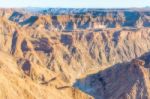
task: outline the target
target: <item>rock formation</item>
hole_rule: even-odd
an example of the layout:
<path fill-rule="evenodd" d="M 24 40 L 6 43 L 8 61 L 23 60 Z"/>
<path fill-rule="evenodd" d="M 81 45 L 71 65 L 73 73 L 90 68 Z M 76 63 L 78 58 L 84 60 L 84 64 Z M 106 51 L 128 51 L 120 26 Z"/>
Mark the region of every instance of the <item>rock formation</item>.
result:
<path fill-rule="evenodd" d="M 136 97 L 142 97 L 142 99 L 149 98 L 148 79 L 148 69 L 150 60 L 148 56 L 142 55 L 150 51 L 150 11 L 145 9 L 138 9 L 111 10 L 85 9 L 75 10 L 71 12 L 66 9 L 64 15 L 60 9 L 56 14 L 51 10 L 36 12 L 29 11 L 25 9 L 0 9 L 0 75 L 1 73 L 0 82 L 2 87 L 0 89 L 0 98 L 4 99 L 6 98 L 10 99 L 18 96 L 23 99 L 83 99 L 92 99 L 94 95 L 97 99 L 101 98 L 112 99 L 129 98 L 136 99 Z M 83 84 L 81 83 L 76 82 L 76 79 L 82 79 L 82 78 L 87 79 L 89 84 L 91 84 L 91 79 L 95 80 L 92 82 L 96 84 L 88 86 L 84 85 L 86 80 L 83 80 Z M 145 68 L 143 61 L 135 60 L 138 56 L 145 60 Z M 96 74 L 96 78 L 91 78 L 87 76 L 92 74 Z M 97 75 L 101 74 L 101 70 L 104 77 L 97 77 Z M 136 88 L 141 91 L 130 90 Z M 81 90 L 74 88 L 76 87 L 80 88 Z M 122 85 L 127 82 L 126 86 Z M 131 80 L 129 83 L 127 79 Z M 131 61 L 133 63 L 127 63 Z M 81 13 L 77 12 L 81 11 Z"/>
<path fill-rule="evenodd" d="M 89 76 L 83 79 L 77 81 L 74 86 L 75 86 L 84 91 L 95 97 L 95 99 L 149 99 L 150 97 L 150 85 L 149 87 L 150 81 L 150 73 L 149 68 L 144 67 L 144 61 L 138 59 L 136 59 L 131 62 L 132 63 L 126 63 L 118 64 L 103 71 Z"/>

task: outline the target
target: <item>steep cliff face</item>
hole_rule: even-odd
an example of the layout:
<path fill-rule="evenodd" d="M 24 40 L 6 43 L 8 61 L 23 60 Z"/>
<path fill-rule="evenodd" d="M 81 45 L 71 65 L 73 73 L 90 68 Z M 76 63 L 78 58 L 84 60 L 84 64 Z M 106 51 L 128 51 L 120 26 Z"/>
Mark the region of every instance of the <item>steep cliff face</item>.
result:
<path fill-rule="evenodd" d="M 66 99 L 70 99 L 74 97 L 77 99 L 80 97 L 84 97 L 82 99 L 93 98 L 72 87 L 76 80 L 76 79 L 86 77 L 88 74 L 95 73 L 101 70 L 104 70 L 118 63 L 126 62 L 130 61 L 135 58 L 139 57 L 150 50 L 150 43 L 149 45 L 150 37 L 149 21 L 150 17 L 149 11 L 145 10 L 139 11 L 122 10 L 114 12 L 114 11 L 97 11 L 83 13 L 74 15 L 67 14 L 63 15 L 51 15 L 43 13 L 35 13 L 27 12 L 23 9 L 0 9 L 3 14 L 0 15 L 0 50 L 3 55 L 4 53 L 4 60 L 6 56 L 13 57 L 9 59 L 15 63 L 13 72 L 18 72 L 19 75 L 25 75 L 27 78 L 19 78 L 16 74 L 15 79 L 20 79 L 18 82 L 28 85 L 29 84 L 31 88 L 34 87 L 33 90 L 37 88 L 42 88 L 44 93 L 39 92 L 40 97 L 44 99 L 46 97 L 53 95 L 57 98 L 57 94 L 55 92 L 59 95 L 58 99 L 63 98 L 61 92 L 65 95 Z M 134 68 L 131 66 L 126 66 L 126 63 L 125 66 L 119 66 L 117 70 L 121 72 L 125 72 L 124 69 L 128 72 L 128 68 Z M 52 87 L 54 89 L 54 93 L 45 93 L 47 89 L 48 90 Z M 95 87 L 93 87 L 94 92 L 90 95 L 97 95 Z M 17 86 L 15 81 L 8 85 L 13 86 Z M 107 98 L 112 98 L 108 95 L 114 93 L 108 91 Z M 5 62 L 6 68 L 12 65 L 6 62 Z M 137 79 L 133 73 L 133 83 Z M 32 95 L 37 98 L 35 90 Z M 111 86 L 112 90 L 117 84 Z M 7 76 L 3 79 L 10 80 Z M 97 86 L 103 87 L 103 85 L 99 85 L 98 81 Z M 146 65 L 149 59 L 149 58 L 146 58 Z M 139 78 L 143 77 L 139 73 Z M 24 89 L 31 94 L 28 89 Z M 114 94 L 113 99 L 114 97 L 119 98 Z M 99 90 L 103 92 L 103 88 Z M 25 88 L 21 86 L 22 90 Z M 66 95 L 70 92 L 69 96 Z M 3 74 L 6 72 L 2 72 L 2 76 Z M 26 83 L 26 79 L 28 82 L 30 83 Z M 117 88 L 120 88 L 118 84 Z M 109 74 L 106 73 L 108 77 Z M 102 97 L 106 96 L 100 95 Z M 140 71 L 141 69 L 136 70 Z M 127 85 L 128 88 L 130 85 Z M 128 77 L 125 75 L 127 79 Z M 48 86 L 48 88 L 44 87 Z M 124 82 L 125 80 L 121 81 Z"/>
<path fill-rule="evenodd" d="M 84 91 L 94 96 L 95 98 L 96 99 L 149 99 L 150 97 L 150 85 L 149 87 L 150 79 L 150 69 L 144 66 L 145 62 L 141 60 L 136 59 L 129 63 L 124 63 L 118 64 L 114 66 L 96 74 L 90 75 L 87 77 L 83 79 L 77 81 L 74 86 L 75 86 Z"/>

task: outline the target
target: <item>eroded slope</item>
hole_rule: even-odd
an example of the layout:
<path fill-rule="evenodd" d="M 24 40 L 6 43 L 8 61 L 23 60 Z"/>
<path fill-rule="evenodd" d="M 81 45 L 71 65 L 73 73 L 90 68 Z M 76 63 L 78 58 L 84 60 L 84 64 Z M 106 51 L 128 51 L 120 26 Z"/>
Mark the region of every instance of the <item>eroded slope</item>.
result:
<path fill-rule="evenodd" d="M 150 41 L 149 16 L 149 11 L 131 11 L 105 12 L 101 12 L 97 15 L 95 15 L 88 13 L 84 15 L 56 15 L 58 16 L 53 15 L 26 13 L 21 10 L 7 9 L 1 9 L 2 14 L 0 16 L 0 47 L 1 55 L 2 67 L 6 67 L 10 69 L 10 72 L 7 72 L 7 69 L 1 72 L 2 77 L 2 83 L 4 91 L 2 91 L 1 97 L 6 98 L 4 97 L 14 97 L 20 94 L 22 98 L 43 98 L 41 99 L 50 98 L 62 98 L 69 99 L 73 98 L 78 99 L 81 97 L 84 99 L 91 97 L 78 90 L 71 87 L 75 82 L 76 78 L 83 78 L 89 74 L 94 73 L 100 70 L 104 70 L 111 66 L 116 65 L 114 64 L 130 61 L 133 59 L 142 55 L 150 50 L 150 46 L 149 41 Z M 128 72 L 130 67 L 132 71 L 133 66 L 120 66 L 118 71 L 121 73 Z M 9 90 L 6 86 L 10 86 L 11 90 L 7 91 L 10 93 L 15 90 L 14 94 L 12 96 L 8 96 L 2 92 Z M 135 76 L 137 74 L 130 74 L 133 75 L 132 83 L 133 82 L 138 79 L 144 78 L 143 74 L 139 74 L 139 78 Z M 113 99 L 114 97 L 118 98 L 117 93 L 107 91 L 108 95 L 106 93 L 106 98 L 111 98 L 109 94 L 114 94 Z M 111 85 L 113 91 L 113 87 L 121 88 L 118 84 L 114 85 Z M 146 69 L 139 69 L 143 67 L 138 67 L 137 72 Z M 98 88 L 102 88 L 105 86 L 97 84 Z M 3 82 L 3 80 L 10 83 L 6 85 Z M 127 77 L 126 74 L 124 79 L 128 79 L 128 75 Z M 127 89 L 129 93 L 132 93 L 131 90 Z M 121 90 L 125 91 L 124 86 Z M 127 85 L 128 88 L 133 86 Z M 12 65 L 9 61 L 13 61 Z M 12 78 L 14 82 L 10 82 Z M 108 72 L 106 76 L 110 75 Z M 134 20 L 132 16 L 135 16 Z M 122 82 L 126 82 L 123 79 Z M 25 87 L 21 86 L 25 84 Z M 8 62 L 5 60 L 9 59 Z M 92 89 L 95 91 L 97 89 Z M 12 75 L 9 74 L 12 72 Z M 20 89 L 20 93 L 18 92 Z"/>

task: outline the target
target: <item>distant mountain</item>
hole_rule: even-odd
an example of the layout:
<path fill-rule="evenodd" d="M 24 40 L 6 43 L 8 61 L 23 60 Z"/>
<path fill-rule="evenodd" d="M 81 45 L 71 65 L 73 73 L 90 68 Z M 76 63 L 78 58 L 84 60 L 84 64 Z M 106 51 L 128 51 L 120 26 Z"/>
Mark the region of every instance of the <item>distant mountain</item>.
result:
<path fill-rule="evenodd" d="M 61 14 L 59 15 L 66 14 L 83 14 L 87 12 L 89 10 L 87 9 L 83 9 L 85 8 L 80 9 L 70 8 L 48 8 L 50 9 L 41 11 L 41 13 L 54 15 L 58 15 Z"/>
<path fill-rule="evenodd" d="M 47 14 L 54 15 L 68 15 L 66 14 L 70 15 L 74 15 L 72 14 L 79 15 L 89 13 L 93 14 L 96 13 L 98 14 L 104 12 L 113 12 L 128 11 L 145 11 L 143 12 L 148 11 L 150 11 L 150 9 L 148 8 L 127 8 L 129 9 L 125 8 L 115 9 L 116 8 L 112 9 L 100 9 L 96 8 L 98 9 L 94 8 L 92 9 L 90 8 L 48 8 L 50 9 L 46 9 L 42 11 L 39 11 L 39 13 Z"/>
<path fill-rule="evenodd" d="M 39 12 L 45 10 L 49 9 L 48 8 L 44 8 L 36 7 L 26 7 L 28 8 L 23 8 L 30 12 Z"/>

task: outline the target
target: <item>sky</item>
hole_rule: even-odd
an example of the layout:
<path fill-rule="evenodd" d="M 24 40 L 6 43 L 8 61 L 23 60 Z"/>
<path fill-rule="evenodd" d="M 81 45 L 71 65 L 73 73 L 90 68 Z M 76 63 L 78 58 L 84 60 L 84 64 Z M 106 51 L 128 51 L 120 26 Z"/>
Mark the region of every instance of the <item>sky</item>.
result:
<path fill-rule="evenodd" d="M 11 8 L 16 7 L 14 8 L 19 7 L 19 8 L 22 7 L 53 7 L 57 8 L 55 7 L 64 8 L 123 8 L 140 7 L 145 7 L 150 6 L 150 0 L 0 0 L 0 7 L 3 8 Z"/>

